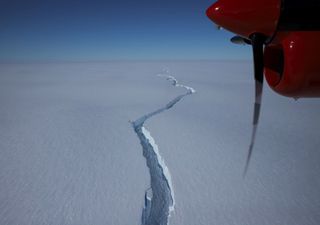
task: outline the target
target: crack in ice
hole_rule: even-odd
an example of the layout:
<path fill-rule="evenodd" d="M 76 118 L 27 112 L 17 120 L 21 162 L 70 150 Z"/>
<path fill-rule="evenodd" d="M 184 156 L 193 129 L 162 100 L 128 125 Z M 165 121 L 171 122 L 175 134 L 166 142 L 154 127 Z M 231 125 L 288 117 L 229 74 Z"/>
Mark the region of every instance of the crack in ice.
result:
<path fill-rule="evenodd" d="M 178 96 L 164 106 L 150 113 L 144 115 L 131 123 L 136 133 L 140 140 L 141 145 L 143 149 L 143 155 L 146 159 L 150 174 L 151 180 L 150 188 L 145 193 L 145 201 L 142 216 L 142 225 L 167 225 L 171 212 L 173 212 L 175 204 L 173 187 L 170 172 L 160 154 L 158 147 L 150 133 L 143 125 L 148 119 L 171 108 L 183 98 L 196 92 L 193 88 L 178 83 L 177 79 L 169 74 L 170 73 L 166 70 L 157 76 L 163 77 L 172 82 L 172 86 L 184 88 L 187 92 Z"/>

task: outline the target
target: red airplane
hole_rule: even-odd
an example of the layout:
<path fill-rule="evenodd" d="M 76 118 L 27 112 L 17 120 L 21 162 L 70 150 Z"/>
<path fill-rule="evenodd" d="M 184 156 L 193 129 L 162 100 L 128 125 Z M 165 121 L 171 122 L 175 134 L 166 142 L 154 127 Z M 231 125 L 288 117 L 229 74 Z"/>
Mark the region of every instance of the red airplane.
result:
<path fill-rule="evenodd" d="M 231 41 L 237 44 L 247 44 L 252 45 L 254 64 L 255 94 L 255 100 L 252 139 L 250 145 L 244 174 L 246 174 L 251 156 L 260 114 L 261 101 L 264 75 L 269 85 L 275 92 L 288 97 L 292 97 L 296 99 L 304 97 L 320 97 L 320 0 L 219 0 L 206 10 L 207 16 L 220 27 L 237 34 Z"/>

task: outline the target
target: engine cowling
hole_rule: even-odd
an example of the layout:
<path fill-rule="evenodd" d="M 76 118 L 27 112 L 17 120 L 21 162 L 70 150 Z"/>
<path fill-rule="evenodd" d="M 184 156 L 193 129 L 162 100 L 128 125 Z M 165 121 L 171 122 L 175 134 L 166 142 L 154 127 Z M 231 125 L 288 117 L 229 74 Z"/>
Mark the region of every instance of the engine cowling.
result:
<path fill-rule="evenodd" d="M 265 77 L 270 87 L 279 94 L 289 97 L 299 98 L 302 97 L 320 97 L 320 56 L 319 58 L 320 50 L 320 31 L 297 31 L 295 32 L 278 32 L 274 40 L 265 47 L 264 55 L 265 73 Z"/>

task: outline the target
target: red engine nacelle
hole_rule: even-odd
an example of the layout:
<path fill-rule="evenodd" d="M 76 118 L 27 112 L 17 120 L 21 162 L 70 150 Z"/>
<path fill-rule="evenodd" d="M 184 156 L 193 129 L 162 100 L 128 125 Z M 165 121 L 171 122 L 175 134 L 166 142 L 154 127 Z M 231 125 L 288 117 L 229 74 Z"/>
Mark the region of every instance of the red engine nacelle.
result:
<path fill-rule="evenodd" d="M 320 31 L 301 31 L 299 32 L 279 32 L 273 41 L 265 47 L 264 57 L 265 69 L 265 77 L 270 87 L 276 92 L 285 96 L 298 98 L 303 97 L 320 97 L 320 91 Z"/>

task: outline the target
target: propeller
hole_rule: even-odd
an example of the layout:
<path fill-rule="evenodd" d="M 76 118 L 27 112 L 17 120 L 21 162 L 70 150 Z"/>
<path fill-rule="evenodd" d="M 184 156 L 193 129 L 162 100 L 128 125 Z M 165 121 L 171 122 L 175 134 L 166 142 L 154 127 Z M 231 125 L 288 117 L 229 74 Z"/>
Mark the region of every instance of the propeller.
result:
<path fill-rule="evenodd" d="M 243 176 L 245 177 L 246 173 L 247 173 L 252 153 L 255 141 L 260 114 L 261 104 L 263 89 L 263 71 L 264 67 L 263 56 L 263 49 L 266 38 L 263 34 L 256 33 L 250 36 L 250 40 L 239 36 L 234 36 L 231 40 L 232 43 L 244 45 L 247 44 L 252 45 L 254 65 L 255 92 L 254 112 L 253 115 L 253 124 L 251 140 L 249 148 L 245 167 Z"/>
<path fill-rule="evenodd" d="M 251 45 L 251 40 L 249 40 L 240 36 L 235 36 L 233 37 L 232 37 L 230 41 L 235 44 L 242 45 L 247 45 L 245 44 Z"/>

